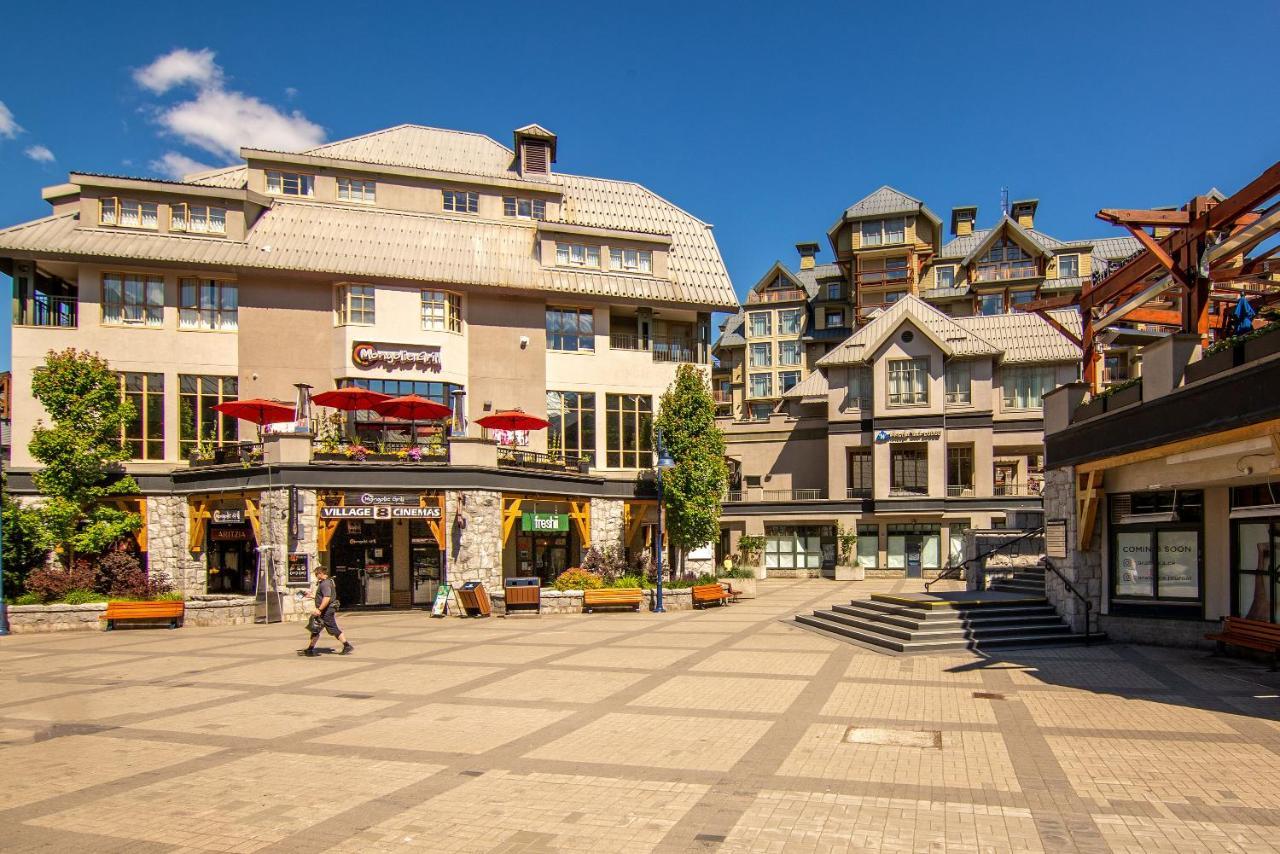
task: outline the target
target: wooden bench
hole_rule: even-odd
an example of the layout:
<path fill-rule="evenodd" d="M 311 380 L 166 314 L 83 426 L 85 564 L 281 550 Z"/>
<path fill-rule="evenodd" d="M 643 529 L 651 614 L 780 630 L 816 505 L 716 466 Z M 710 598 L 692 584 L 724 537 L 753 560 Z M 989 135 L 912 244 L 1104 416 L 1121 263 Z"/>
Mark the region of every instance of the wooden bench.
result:
<path fill-rule="evenodd" d="M 719 581 L 720 585 L 728 596 L 729 601 L 733 602 L 737 602 L 742 595 L 742 591 L 734 587 L 732 581 Z"/>
<path fill-rule="evenodd" d="M 696 585 L 691 588 L 692 594 L 692 600 L 695 607 L 700 606 L 704 607 L 708 604 L 713 602 L 723 606 L 730 598 L 730 594 L 718 583 L 713 584 Z"/>
<path fill-rule="evenodd" d="M 116 622 L 134 620 L 168 620 L 170 629 L 176 629 L 181 625 L 184 617 L 185 607 L 181 600 L 175 601 L 145 602 L 108 602 L 106 611 L 98 618 L 106 621 L 106 630 L 114 630 Z"/>
<path fill-rule="evenodd" d="M 1228 616 L 1223 619 L 1223 628 L 1221 632 L 1206 634 L 1205 639 L 1216 641 L 1219 654 L 1228 645 L 1243 647 L 1269 653 L 1272 657 L 1272 671 L 1280 664 L 1280 624 Z"/>
<path fill-rule="evenodd" d="M 601 589 L 584 589 L 584 607 L 587 613 L 591 613 L 595 607 L 618 607 L 627 606 L 632 607 L 635 611 L 639 611 L 644 597 L 642 588 L 605 588 Z"/>

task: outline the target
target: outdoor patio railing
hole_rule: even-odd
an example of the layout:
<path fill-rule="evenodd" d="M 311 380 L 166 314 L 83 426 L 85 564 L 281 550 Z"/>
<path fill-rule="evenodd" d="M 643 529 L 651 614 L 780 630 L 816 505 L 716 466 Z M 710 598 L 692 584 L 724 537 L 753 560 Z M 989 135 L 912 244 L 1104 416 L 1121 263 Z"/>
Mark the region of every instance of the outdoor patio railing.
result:
<path fill-rule="evenodd" d="M 498 447 L 498 465 L 502 468 L 516 468 L 533 470 L 579 472 L 590 467 L 590 457 L 569 454 L 550 454 L 503 447 Z"/>
<path fill-rule="evenodd" d="M 188 458 L 190 467 L 194 468 L 221 465 L 247 465 L 261 462 L 263 458 L 263 444 L 259 442 L 236 442 L 222 444 L 209 449 L 192 451 Z"/>

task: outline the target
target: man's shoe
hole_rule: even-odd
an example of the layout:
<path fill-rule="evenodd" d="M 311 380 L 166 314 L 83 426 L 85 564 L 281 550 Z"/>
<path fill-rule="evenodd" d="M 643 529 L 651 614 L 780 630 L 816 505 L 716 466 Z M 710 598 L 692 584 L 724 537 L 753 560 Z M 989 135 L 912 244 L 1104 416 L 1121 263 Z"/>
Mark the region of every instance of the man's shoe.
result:
<path fill-rule="evenodd" d="M 320 654 L 316 649 L 312 648 L 307 648 L 301 653 L 305 656 L 310 657 L 316 657 Z"/>
<path fill-rule="evenodd" d="M 349 643 L 345 643 L 343 647 L 339 653 L 341 655 L 348 655 L 354 652 L 354 646 L 348 642 Z"/>

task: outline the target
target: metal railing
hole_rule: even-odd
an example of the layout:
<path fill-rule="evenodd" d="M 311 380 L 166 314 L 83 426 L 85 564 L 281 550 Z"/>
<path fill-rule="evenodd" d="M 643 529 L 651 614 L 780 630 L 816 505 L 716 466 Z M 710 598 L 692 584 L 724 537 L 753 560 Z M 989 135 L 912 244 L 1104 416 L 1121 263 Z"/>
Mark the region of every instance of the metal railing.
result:
<path fill-rule="evenodd" d="M 1091 638 L 1091 622 L 1092 602 L 1075 587 L 1053 564 L 1047 557 L 1043 557 L 1039 563 L 1053 573 L 1063 584 L 1066 590 L 1070 593 L 1083 605 L 1085 621 L 1085 644 L 1089 645 Z"/>
<path fill-rule="evenodd" d="M 787 290 L 780 290 L 757 292 L 753 292 L 748 295 L 748 304 L 769 303 L 802 300 L 807 300 L 807 295 L 805 291 L 800 289 L 791 289 Z"/>
<path fill-rule="evenodd" d="M 846 498 L 851 499 L 869 499 L 873 497 L 873 490 L 869 487 L 847 487 L 846 492 Z"/>
<path fill-rule="evenodd" d="M 744 499 L 744 493 L 741 491 L 728 491 L 724 493 L 722 503 L 741 503 Z"/>
<path fill-rule="evenodd" d="M 972 496 L 976 493 L 972 484 L 961 484 L 957 485 L 947 485 L 947 497 L 967 497 Z"/>
<path fill-rule="evenodd" d="M 546 453 L 520 450 L 506 447 L 497 448 L 498 464 L 500 468 L 515 468 L 546 471 L 581 471 L 591 465 L 591 457 L 572 454 Z"/>
<path fill-rule="evenodd" d="M 924 584 L 925 590 L 929 590 L 933 584 L 945 579 L 958 580 L 968 564 L 975 563 L 980 567 L 985 559 L 1014 545 L 1038 536 L 1041 540 L 1041 548 L 1043 548 L 1043 537 L 1044 527 L 1040 526 L 1026 531 L 1014 538 L 1003 542 L 967 560 L 962 560 L 958 563 L 951 563 L 946 567 L 935 577 Z"/>
<path fill-rule="evenodd" d="M 263 442 L 235 442 L 222 444 L 212 448 L 210 453 L 198 449 L 192 451 L 188 457 L 190 467 L 194 468 L 210 466 L 239 464 L 250 465 L 263 462 Z"/>
<path fill-rule="evenodd" d="M 928 492 L 927 487 L 900 487 L 891 487 L 890 492 L 890 497 L 922 497 L 927 496 Z"/>
<path fill-rule="evenodd" d="M 687 338 L 673 338 L 657 336 L 646 338 L 630 333 L 611 332 L 609 336 L 609 349 L 636 352 L 651 352 L 653 361 L 658 362 L 678 362 L 698 364 L 704 364 L 708 361 L 700 352 L 695 340 Z"/>
<path fill-rule="evenodd" d="M 733 400 L 733 396 L 731 391 L 713 390 L 713 401 L 718 405 L 732 404 Z"/>
<path fill-rule="evenodd" d="M 1000 281 L 1037 277 L 1039 272 L 1035 261 L 1018 261 L 1016 262 L 1004 262 L 986 265 L 979 265 L 975 271 L 975 280 L 979 282 Z"/>
<path fill-rule="evenodd" d="M 786 489 L 784 490 L 763 490 L 763 500 L 768 501 L 799 501 L 820 500 L 824 499 L 823 490 L 819 489 Z"/>
<path fill-rule="evenodd" d="M 898 270 L 882 271 L 871 271 L 857 274 L 856 279 L 857 285 L 862 287 L 871 286 L 903 284 L 909 284 L 911 277 L 911 270 L 906 268 Z"/>
<path fill-rule="evenodd" d="M 38 296 L 33 298 L 15 301 L 13 324 L 17 326 L 51 327 L 58 328 L 75 328 L 78 324 L 78 303 L 76 297 L 49 296 Z"/>
<path fill-rule="evenodd" d="M 643 340 L 636 334 L 627 333 L 611 332 L 609 338 L 609 348 L 615 350 L 623 350 L 638 351 L 647 349 L 644 344 Z"/>
<path fill-rule="evenodd" d="M 992 495 L 998 497 L 1020 496 L 1024 497 L 1037 496 L 1041 495 L 1042 482 L 1038 480 L 1031 480 L 1027 482 L 1006 482 L 993 484 Z"/>

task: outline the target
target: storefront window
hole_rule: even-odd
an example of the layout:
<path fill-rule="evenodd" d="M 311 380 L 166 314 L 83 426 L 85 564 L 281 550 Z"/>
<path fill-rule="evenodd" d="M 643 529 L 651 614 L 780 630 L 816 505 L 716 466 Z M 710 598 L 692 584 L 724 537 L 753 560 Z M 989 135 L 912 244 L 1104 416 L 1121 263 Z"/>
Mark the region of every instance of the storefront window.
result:
<path fill-rule="evenodd" d="M 591 393 L 560 391 L 547 391 L 546 402 L 549 423 L 548 434 L 548 449 L 594 461 L 596 448 L 595 425 L 596 421 L 595 394 Z"/>
<path fill-rule="evenodd" d="M 1130 599 L 1148 600 L 1150 605 L 1162 601 L 1181 606 L 1200 600 L 1202 495 L 1198 492 L 1152 492 L 1116 495 L 1112 501 L 1113 532 L 1111 542 L 1112 597 L 1119 600 Z"/>
<path fill-rule="evenodd" d="M 969 520 L 952 520 L 949 524 L 949 566 L 958 566 L 964 559 L 965 533 L 970 527 Z"/>
<path fill-rule="evenodd" d="M 1260 519 L 1236 523 L 1233 567 L 1235 576 L 1235 598 L 1234 615 L 1256 620 L 1275 622 L 1280 621 L 1276 600 L 1277 587 L 1280 583 L 1277 573 L 1276 547 L 1280 540 L 1280 520 Z"/>
<path fill-rule="evenodd" d="M 164 375 L 160 373 L 130 373 L 120 374 L 122 396 L 133 405 L 133 416 L 122 430 L 122 444 L 133 460 L 164 460 Z"/>
<path fill-rule="evenodd" d="M 827 526 L 778 526 L 766 528 L 765 565 L 771 569 L 821 569 L 824 558 L 824 545 L 831 546 L 828 550 L 834 560 L 834 530 Z"/>
<path fill-rule="evenodd" d="M 1154 592 L 1151 555 L 1152 539 L 1150 532 L 1134 532 L 1132 533 L 1117 533 L 1116 538 L 1116 554 L 1114 562 L 1117 568 L 1115 580 L 1115 596 L 1131 596 L 1152 597 Z"/>
<path fill-rule="evenodd" d="M 1199 597 L 1199 533 L 1194 531 L 1163 531 L 1157 533 L 1157 587 L 1161 597 L 1194 598 Z"/>
<path fill-rule="evenodd" d="M 857 561 L 859 566 L 865 569 L 876 568 L 878 559 L 878 550 L 879 528 L 874 525 L 859 525 L 857 530 L 858 534 L 857 549 Z"/>

